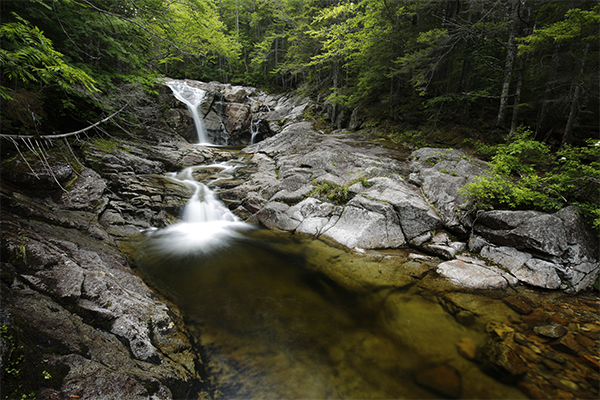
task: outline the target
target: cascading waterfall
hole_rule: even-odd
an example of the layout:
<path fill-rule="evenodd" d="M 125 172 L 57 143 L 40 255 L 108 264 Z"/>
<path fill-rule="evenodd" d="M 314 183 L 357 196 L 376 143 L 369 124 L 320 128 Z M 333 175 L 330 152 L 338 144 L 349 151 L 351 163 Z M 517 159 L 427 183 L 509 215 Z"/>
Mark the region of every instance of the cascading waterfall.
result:
<path fill-rule="evenodd" d="M 191 197 L 183 210 L 181 222 L 150 233 L 149 239 L 152 243 L 151 250 L 154 256 L 185 256 L 193 254 L 207 254 L 228 244 L 231 240 L 241 237 L 242 232 L 252 230 L 253 226 L 242 222 L 218 199 L 213 191 L 206 185 L 195 180 L 193 176 L 194 171 L 203 168 L 222 168 L 225 174 L 236 167 L 218 164 L 199 167 L 189 167 L 177 173 L 169 173 L 169 177 L 194 189 L 194 193 Z M 217 178 L 216 181 L 224 178 Z"/>
<path fill-rule="evenodd" d="M 173 80 L 165 83 L 171 88 L 175 97 L 187 105 L 193 117 L 198 139 L 198 144 L 211 144 L 208 137 L 208 134 L 203 122 L 203 117 L 200 111 L 200 105 L 207 92 L 199 88 L 193 87 L 188 84 L 184 81 Z"/>
<path fill-rule="evenodd" d="M 255 138 L 259 132 L 259 129 L 261 120 L 259 119 L 255 121 L 256 120 L 252 119 L 251 124 L 251 140 L 250 144 L 254 144 L 255 142 Z"/>
<path fill-rule="evenodd" d="M 168 177 L 195 190 L 183 211 L 182 221 L 168 227 L 146 232 L 135 245 L 135 254 L 141 273 L 177 304 L 184 316 L 187 329 L 206 354 L 207 368 L 214 372 L 213 378 L 223 398 L 447 398 L 419 385 L 414 377 L 449 359 L 449 368 L 461 368 L 463 395 L 451 398 L 524 398 L 506 385 L 495 384 L 493 380 L 459 355 L 456 344 L 468 337 L 478 344 L 487 341 L 487 334 L 478 328 L 469 328 L 447 313 L 441 305 L 413 292 L 378 285 L 379 275 L 405 268 L 426 268 L 426 264 L 416 263 L 398 253 L 375 257 L 359 256 L 310 238 L 263 229 L 240 221 L 218 198 L 210 188 L 218 186 L 221 180 L 238 180 L 236 168 L 243 165 L 242 159 L 225 163 L 187 168 Z M 353 282 L 354 271 L 373 271 L 369 283 L 355 293 L 327 278 L 327 271 L 333 272 L 344 281 Z M 471 302 L 475 295 L 465 294 L 467 301 Z M 498 311 L 501 319 L 506 311 Z"/>

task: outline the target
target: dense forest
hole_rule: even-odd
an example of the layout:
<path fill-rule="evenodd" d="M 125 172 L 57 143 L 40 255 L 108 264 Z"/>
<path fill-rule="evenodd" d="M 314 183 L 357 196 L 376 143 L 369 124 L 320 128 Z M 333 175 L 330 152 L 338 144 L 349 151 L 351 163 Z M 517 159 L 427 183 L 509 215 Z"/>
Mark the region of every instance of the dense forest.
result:
<path fill-rule="evenodd" d="M 80 131 L 117 113 L 112 129 L 132 130 L 158 116 L 150 104 L 156 78 L 164 76 L 257 86 L 270 91 L 294 91 L 311 97 L 328 108 L 326 126 L 331 129 L 347 127 L 352 115 L 358 116 L 354 128 L 375 129 L 385 140 L 399 146 L 410 143 L 413 148 L 430 143 L 471 147 L 493 161 L 494 175 L 471 189 L 486 206 L 529 207 L 552 211 L 572 202 L 583 204 L 600 221 L 597 205 L 600 102 L 599 77 L 600 7 L 596 1 L 566 0 L 181 0 L 5 0 L 1 2 L 0 53 L 3 144 L 37 136 L 60 135 Z"/>

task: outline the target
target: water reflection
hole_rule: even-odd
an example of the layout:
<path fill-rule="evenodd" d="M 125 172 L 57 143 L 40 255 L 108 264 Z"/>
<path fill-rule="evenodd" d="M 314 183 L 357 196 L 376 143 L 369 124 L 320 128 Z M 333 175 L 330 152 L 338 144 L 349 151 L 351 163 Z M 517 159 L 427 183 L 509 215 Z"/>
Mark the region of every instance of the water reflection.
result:
<path fill-rule="evenodd" d="M 315 271 L 324 267 L 315 263 L 349 263 L 349 258 L 364 259 L 316 241 L 257 229 L 246 229 L 221 237 L 221 244 L 206 250 L 166 252 L 161 241 L 174 239 L 168 231 L 147 237 L 140 246 L 140 266 L 144 274 L 174 299 L 181 309 L 191 332 L 206 351 L 212 371 L 225 398 L 444 398 L 414 383 L 416 374 L 432 365 L 450 362 L 462 371 L 463 387 L 468 380 L 469 388 L 463 388 L 463 398 L 521 398 L 520 393 L 481 374 L 477 366 L 461 358 L 454 346 L 463 336 L 479 340 L 483 336 L 459 324 L 436 303 L 393 289 L 376 290 L 371 293 L 355 294 L 339 286 L 324 275 Z"/>
<path fill-rule="evenodd" d="M 313 239 L 260 229 L 243 223 L 226 213 L 226 218 L 205 220 L 201 217 L 146 234 L 136 247 L 138 263 L 143 274 L 176 302 L 183 312 L 188 328 L 203 351 L 215 384 L 223 398 L 283 398 L 290 399 L 355 398 L 359 399 L 419 398 L 445 398 L 442 393 L 417 384 L 415 377 L 422 371 L 436 365 L 444 364 L 460 371 L 458 389 L 461 398 L 523 398 L 522 393 L 483 374 L 475 364 L 461 357 L 456 350 L 456 343 L 466 337 L 481 344 L 485 333 L 461 325 L 436 302 L 390 284 L 382 284 L 379 275 L 400 276 L 400 271 L 421 268 L 401 257 L 375 257 L 355 255 Z M 364 287 L 352 282 L 360 269 L 373 274 L 364 280 L 371 283 Z M 192 203 L 216 200 L 209 192 L 190 199 L 190 207 L 200 206 Z M 335 276 L 337 282 L 349 281 L 342 287 L 327 276 Z M 184 215 L 214 215 L 209 211 Z M 354 287 L 364 288 L 357 292 Z"/>

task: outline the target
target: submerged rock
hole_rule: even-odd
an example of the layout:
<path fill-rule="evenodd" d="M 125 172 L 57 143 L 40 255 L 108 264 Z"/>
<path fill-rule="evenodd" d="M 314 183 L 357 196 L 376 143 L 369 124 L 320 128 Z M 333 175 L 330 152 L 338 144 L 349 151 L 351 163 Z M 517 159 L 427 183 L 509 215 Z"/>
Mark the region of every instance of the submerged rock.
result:
<path fill-rule="evenodd" d="M 421 385 L 447 398 L 455 399 L 460 397 L 461 389 L 461 377 L 458 371 L 452 367 L 444 364 L 439 366 L 438 366 L 420 373 L 416 376 L 416 381 Z"/>

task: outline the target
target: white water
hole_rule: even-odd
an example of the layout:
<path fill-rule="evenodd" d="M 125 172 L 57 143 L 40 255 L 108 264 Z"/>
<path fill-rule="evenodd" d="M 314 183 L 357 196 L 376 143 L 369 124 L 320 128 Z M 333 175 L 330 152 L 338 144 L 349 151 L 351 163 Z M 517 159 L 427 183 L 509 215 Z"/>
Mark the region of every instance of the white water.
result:
<path fill-rule="evenodd" d="M 251 140 L 250 144 L 254 144 L 256 135 L 259 133 L 259 128 L 260 120 L 256 120 L 252 119 L 251 124 Z"/>
<path fill-rule="evenodd" d="M 189 167 L 177 173 L 168 174 L 169 177 L 194 189 L 194 193 L 184 208 L 182 215 L 182 222 L 153 232 L 149 238 L 153 245 L 148 247 L 155 256 L 171 256 L 204 255 L 227 246 L 232 240 L 243 238 L 242 232 L 254 229 L 252 225 L 241 222 L 217 197 L 213 191 L 206 185 L 195 180 L 193 176 L 193 171 L 205 168 L 223 168 L 222 174 L 226 174 L 232 171 L 235 167 L 221 164 L 216 164 L 200 167 Z M 217 176 L 212 182 L 227 178 Z"/>
<path fill-rule="evenodd" d="M 187 105 L 192 115 L 196 130 L 199 144 L 211 144 L 208 138 L 208 134 L 203 122 L 203 117 L 200 111 L 200 105 L 206 94 L 206 91 L 189 85 L 183 81 L 173 80 L 165 83 L 171 88 L 175 97 Z"/>

